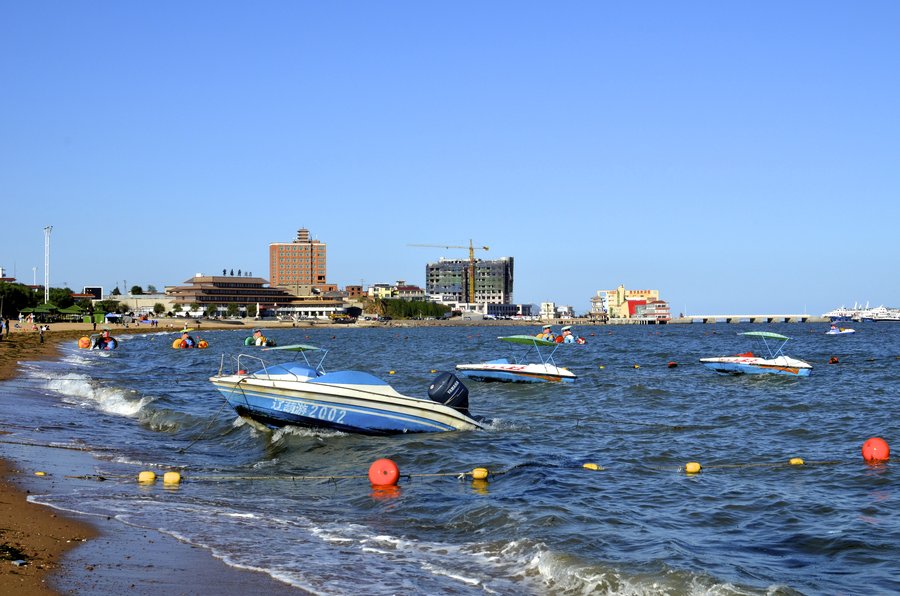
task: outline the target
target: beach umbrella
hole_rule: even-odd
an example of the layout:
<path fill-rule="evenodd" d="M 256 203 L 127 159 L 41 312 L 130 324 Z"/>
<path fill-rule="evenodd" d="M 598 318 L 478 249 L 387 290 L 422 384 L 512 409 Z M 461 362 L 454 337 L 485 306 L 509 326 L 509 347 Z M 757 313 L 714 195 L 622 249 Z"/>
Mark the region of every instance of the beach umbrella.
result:
<path fill-rule="evenodd" d="M 74 304 L 70 306 L 59 310 L 59 313 L 64 314 L 72 314 L 77 315 L 83 313 L 83 309 L 77 305 Z"/>
<path fill-rule="evenodd" d="M 55 311 L 59 311 L 57 307 L 49 303 L 45 303 L 34 307 L 33 312 L 38 313 L 50 313 Z"/>

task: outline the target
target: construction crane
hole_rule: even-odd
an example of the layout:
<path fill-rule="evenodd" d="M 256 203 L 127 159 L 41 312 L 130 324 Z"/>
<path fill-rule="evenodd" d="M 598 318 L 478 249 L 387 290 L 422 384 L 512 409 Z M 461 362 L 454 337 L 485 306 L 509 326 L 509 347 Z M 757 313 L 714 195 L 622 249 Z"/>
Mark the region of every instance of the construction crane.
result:
<path fill-rule="evenodd" d="M 470 238 L 469 246 L 442 245 L 434 244 L 410 244 L 407 246 L 453 249 L 469 249 L 469 273 L 468 296 L 468 303 L 475 303 L 475 249 L 489 251 L 489 246 L 474 246 L 473 242 Z"/>

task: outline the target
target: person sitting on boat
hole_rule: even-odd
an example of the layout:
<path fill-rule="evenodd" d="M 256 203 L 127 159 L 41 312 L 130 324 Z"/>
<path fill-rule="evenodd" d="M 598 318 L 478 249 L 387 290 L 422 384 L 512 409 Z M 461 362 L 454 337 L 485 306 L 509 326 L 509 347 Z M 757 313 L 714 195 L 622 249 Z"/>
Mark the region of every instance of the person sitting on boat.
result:
<path fill-rule="evenodd" d="M 542 331 L 535 336 L 539 339 L 542 339 L 548 341 L 555 341 L 555 337 L 551 330 L 551 325 L 543 325 Z"/>
<path fill-rule="evenodd" d="M 196 344 L 194 338 L 190 336 L 188 331 L 183 331 L 182 335 L 181 348 L 194 348 Z"/>

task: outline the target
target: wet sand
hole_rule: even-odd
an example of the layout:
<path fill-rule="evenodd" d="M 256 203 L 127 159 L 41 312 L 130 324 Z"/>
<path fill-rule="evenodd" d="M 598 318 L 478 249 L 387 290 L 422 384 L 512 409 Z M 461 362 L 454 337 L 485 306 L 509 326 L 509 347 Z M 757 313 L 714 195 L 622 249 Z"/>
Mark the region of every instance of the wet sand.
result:
<path fill-rule="evenodd" d="M 11 459 L 0 459 L 0 594 L 44 595 L 61 594 L 190 594 L 267 592 L 274 595 L 303 593 L 260 572 L 238 570 L 214 558 L 209 552 L 153 531 L 126 526 L 119 521 L 60 512 L 28 501 L 28 494 L 40 494 L 47 482 L 67 482 L 59 476 L 36 476 L 37 470 L 23 470 Z M 73 341 L 92 332 L 91 324 L 52 324 L 41 344 L 39 332 L 16 330 L 0 341 L 0 381 L 16 376 L 18 362 L 57 358 L 60 342 Z M 83 459 L 85 467 L 90 467 L 92 458 L 88 453 L 36 447 L 15 448 L 41 450 L 40 457 L 46 461 L 73 458 Z M 181 326 L 171 322 L 154 329 L 147 326 L 111 327 L 112 336 L 135 333 L 176 331 Z M 0 408 L 0 443 L 12 440 L 3 427 L 10 413 Z M 216 325 L 203 323 L 202 329 L 241 328 L 241 325 Z"/>

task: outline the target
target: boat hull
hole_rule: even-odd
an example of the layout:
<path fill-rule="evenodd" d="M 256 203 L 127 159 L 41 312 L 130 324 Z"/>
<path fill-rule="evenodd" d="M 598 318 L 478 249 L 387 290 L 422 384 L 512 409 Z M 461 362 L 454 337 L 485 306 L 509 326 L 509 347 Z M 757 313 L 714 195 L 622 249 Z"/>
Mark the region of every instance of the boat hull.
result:
<path fill-rule="evenodd" d="M 403 396 L 386 384 L 373 386 L 323 383 L 300 380 L 272 380 L 241 375 L 211 377 L 211 382 L 240 416 L 249 418 L 273 428 L 289 426 L 330 429 L 351 433 L 377 435 L 483 429 L 482 423 L 454 409 L 432 400 Z"/>
<path fill-rule="evenodd" d="M 811 366 L 807 363 L 793 358 L 783 357 L 772 359 L 737 357 L 727 357 L 705 358 L 700 360 L 701 364 L 719 373 L 735 375 L 746 374 L 774 374 L 801 377 L 809 376 L 811 372 Z"/>
<path fill-rule="evenodd" d="M 505 364 L 488 362 L 477 364 L 462 364 L 456 366 L 457 372 L 467 378 L 480 381 L 520 382 L 526 383 L 556 382 L 569 383 L 574 381 L 577 377 L 567 369 L 551 365 L 537 364 Z"/>

